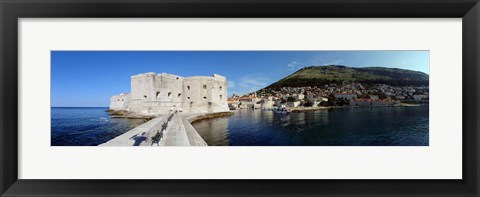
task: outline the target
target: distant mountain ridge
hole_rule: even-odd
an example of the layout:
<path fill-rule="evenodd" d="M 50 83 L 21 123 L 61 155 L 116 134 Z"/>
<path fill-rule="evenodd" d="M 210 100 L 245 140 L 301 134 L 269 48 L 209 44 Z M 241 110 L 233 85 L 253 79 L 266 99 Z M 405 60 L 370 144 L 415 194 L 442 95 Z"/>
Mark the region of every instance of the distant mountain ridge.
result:
<path fill-rule="evenodd" d="M 429 75 L 422 72 L 396 68 L 376 67 L 364 67 L 360 68 L 356 67 L 349 67 L 341 65 L 329 65 L 325 66 L 313 66 L 305 67 L 286 77 L 266 87 L 265 89 L 276 89 L 284 87 L 294 87 L 315 86 L 319 86 L 327 84 L 338 84 L 355 82 L 364 85 L 385 84 L 393 86 L 428 86 L 429 82 Z"/>

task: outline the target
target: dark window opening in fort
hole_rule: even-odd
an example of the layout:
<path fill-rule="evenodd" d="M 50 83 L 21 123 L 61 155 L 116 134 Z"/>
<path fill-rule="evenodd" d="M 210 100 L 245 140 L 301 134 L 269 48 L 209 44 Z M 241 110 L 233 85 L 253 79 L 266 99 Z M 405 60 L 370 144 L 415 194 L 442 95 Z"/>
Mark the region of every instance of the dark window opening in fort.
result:
<path fill-rule="evenodd" d="M 208 102 L 208 105 L 212 105 L 212 103 L 210 102 Z"/>
<path fill-rule="evenodd" d="M 222 97 L 224 96 L 220 95 L 220 99 L 222 99 Z"/>
<path fill-rule="evenodd" d="M 207 97 L 202 97 L 205 99 L 207 99 Z"/>
<path fill-rule="evenodd" d="M 121 100 L 124 101 L 124 99 Z"/>
<path fill-rule="evenodd" d="M 187 89 L 190 90 L 190 86 L 187 86 Z"/>
<path fill-rule="evenodd" d="M 222 86 L 220 86 L 219 89 L 222 90 Z"/>
<path fill-rule="evenodd" d="M 145 98 L 147 98 L 147 96 L 145 95 L 142 96 Z"/>
<path fill-rule="evenodd" d="M 120 101 L 120 99 L 116 100 L 119 101 Z"/>
<path fill-rule="evenodd" d="M 187 97 L 187 99 L 190 99 L 190 97 Z"/>
<path fill-rule="evenodd" d="M 203 85 L 203 88 L 206 89 L 207 87 L 207 85 Z"/>
<path fill-rule="evenodd" d="M 177 81 L 179 78 L 180 77 L 176 77 Z"/>
<path fill-rule="evenodd" d="M 179 93 L 178 96 L 179 98 L 181 95 L 181 93 Z"/>
<path fill-rule="evenodd" d="M 168 97 L 170 97 L 171 96 L 171 92 L 168 92 Z"/>
<path fill-rule="evenodd" d="M 156 93 L 156 97 L 159 98 L 160 94 L 160 91 L 157 91 Z"/>

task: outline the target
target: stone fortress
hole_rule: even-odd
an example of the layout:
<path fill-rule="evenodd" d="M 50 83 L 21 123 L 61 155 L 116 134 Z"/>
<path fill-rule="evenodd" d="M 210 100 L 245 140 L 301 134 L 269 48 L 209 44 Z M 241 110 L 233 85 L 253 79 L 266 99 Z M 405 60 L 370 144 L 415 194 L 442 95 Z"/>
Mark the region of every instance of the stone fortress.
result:
<path fill-rule="evenodd" d="M 182 77 L 165 73 L 155 74 L 157 73 L 145 73 L 131 76 L 131 94 L 124 93 L 110 97 L 110 110 L 115 111 L 122 111 L 132 115 L 159 115 L 166 114 L 172 111 L 199 113 L 207 113 L 229 111 L 227 100 L 227 82 L 225 77 L 215 74 L 211 77 L 205 76 Z"/>

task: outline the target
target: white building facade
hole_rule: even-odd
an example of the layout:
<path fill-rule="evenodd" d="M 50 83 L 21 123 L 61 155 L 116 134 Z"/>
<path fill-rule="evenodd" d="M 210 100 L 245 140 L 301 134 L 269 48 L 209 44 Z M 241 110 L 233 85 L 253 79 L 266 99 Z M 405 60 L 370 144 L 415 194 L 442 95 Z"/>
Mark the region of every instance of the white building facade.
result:
<path fill-rule="evenodd" d="M 204 76 L 182 77 L 165 73 L 155 74 L 157 73 L 146 73 L 131 76 L 131 93 L 127 94 L 123 93 L 119 95 L 112 96 L 110 100 L 110 109 L 116 111 L 125 111 L 130 114 L 143 115 L 153 115 L 166 114 L 171 111 L 195 112 L 204 113 L 228 111 L 227 94 L 227 82 L 225 77 L 215 74 L 210 77 Z"/>
<path fill-rule="evenodd" d="M 335 96 L 335 99 L 345 99 L 350 100 L 355 99 L 357 98 L 357 94 L 351 93 L 337 93 L 333 96 Z"/>

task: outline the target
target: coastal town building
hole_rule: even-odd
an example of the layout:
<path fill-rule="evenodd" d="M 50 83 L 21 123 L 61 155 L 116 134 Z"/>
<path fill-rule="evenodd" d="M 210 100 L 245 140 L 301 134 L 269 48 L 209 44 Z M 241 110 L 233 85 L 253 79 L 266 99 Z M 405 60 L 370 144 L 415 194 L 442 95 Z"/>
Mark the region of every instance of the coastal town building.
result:
<path fill-rule="evenodd" d="M 295 101 L 293 102 L 287 102 L 286 105 L 288 107 L 298 107 L 301 103 L 301 101 Z"/>
<path fill-rule="evenodd" d="M 338 106 L 349 107 L 381 107 L 400 106 L 404 104 L 409 105 L 421 105 L 428 104 L 429 98 L 429 86 L 395 86 L 383 84 L 377 84 L 365 86 L 359 83 L 344 83 L 342 84 L 326 84 L 319 86 L 289 87 L 284 87 L 273 89 L 262 89 L 258 91 L 241 96 L 237 95 L 233 95 L 230 99 L 229 103 L 230 109 L 257 109 L 268 110 L 278 108 L 319 107 Z"/>
<path fill-rule="evenodd" d="M 355 93 L 337 93 L 333 96 L 335 96 L 335 99 L 343 99 L 350 100 L 355 99 L 357 98 L 357 94 Z"/>
<path fill-rule="evenodd" d="M 311 101 L 313 102 L 313 106 L 317 106 L 323 102 L 327 102 L 328 100 L 328 98 L 322 97 L 315 97 L 317 98 L 312 98 Z"/>
<path fill-rule="evenodd" d="M 270 99 L 264 99 L 261 101 L 261 105 L 260 108 L 264 110 L 273 109 L 275 104 L 275 102 Z"/>
<path fill-rule="evenodd" d="M 350 101 L 350 106 L 355 107 L 388 107 L 399 106 L 400 104 L 401 103 L 397 100 L 386 99 L 382 100 L 363 99 L 354 99 Z"/>
<path fill-rule="evenodd" d="M 379 100 L 379 96 L 377 95 L 371 95 L 369 96 L 371 100 Z"/>
<path fill-rule="evenodd" d="M 414 95 L 412 96 L 415 101 L 418 101 L 425 100 L 429 97 L 426 95 Z"/>
<path fill-rule="evenodd" d="M 117 111 L 124 111 L 129 114 L 142 115 L 151 115 L 166 114 L 172 111 L 194 112 L 198 113 L 217 112 L 228 111 L 227 94 L 227 82 L 225 77 L 215 74 L 211 76 L 204 76 L 182 77 L 176 75 L 164 73 L 157 74 L 155 73 L 145 73 L 131 76 L 131 94 L 123 93 L 119 95 L 112 96 L 110 100 L 110 110 Z"/>
<path fill-rule="evenodd" d="M 243 96 L 238 99 L 239 103 L 238 104 L 238 108 L 243 109 L 259 109 L 261 106 L 261 102 L 260 104 L 261 98 L 257 97 L 256 94 L 252 94 L 247 96 L 248 95 Z"/>

